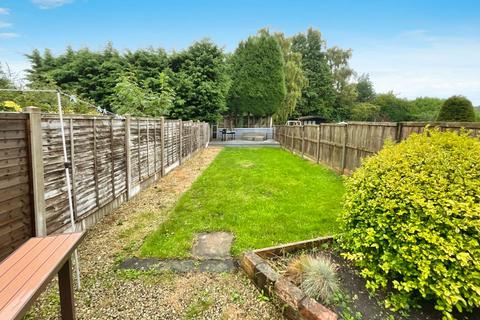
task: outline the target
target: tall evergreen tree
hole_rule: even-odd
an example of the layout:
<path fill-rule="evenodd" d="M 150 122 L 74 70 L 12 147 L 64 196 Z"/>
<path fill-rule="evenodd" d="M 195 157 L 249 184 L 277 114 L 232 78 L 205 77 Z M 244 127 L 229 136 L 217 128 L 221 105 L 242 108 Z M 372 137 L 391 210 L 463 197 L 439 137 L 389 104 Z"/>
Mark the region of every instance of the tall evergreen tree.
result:
<path fill-rule="evenodd" d="M 354 70 L 349 65 L 349 61 L 352 55 L 352 50 L 350 49 L 345 50 L 338 47 L 332 47 L 327 50 L 327 60 L 332 73 L 334 92 L 335 90 L 335 103 L 331 119 L 337 121 L 342 121 L 348 118 L 357 97 L 357 92 L 355 84 L 352 82 L 352 78 L 355 74 Z"/>
<path fill-rule="evenodd" d="M 331 70 L 328 64 L 325 48 L 325 43 L 322 39 L 320 31 L 309 28 L 306 34 L 302 33 L 295 35 L 292 40 L 292 51 L 300 53 L 302 57 L 302 66 L 305 75 L 308 81 L 308 85 L 302 91 L 302 95 L 300 99 L 296 110 L 299 115 L 320 115 L 330 120 L 334 115 L 335 92 L 333 86 L 333 78 Z"/>
<path fill-rule="evenodd" d="M 444 101 L 439 113 L 437 120 L 440 121 L 450 121 L 469 122 L 473 122 L 476 118 L 474 109 L 472 104 L 470 100 L 465 97 L 461 96 L 453 96 Z"/>
<path fill-rule="evenodd" d="M 283 33 L 274 33 L 277 39 L 283 52 L 286 94 L 284 99 L 280 107 L 275 114 L 274 119 L 276 123 L 285 123 L 295 111 L 298 101 L 301 96 L 302 90 L 307 84 L 307 80 L 304 74 L 301 63 L 301 53 L 293 52 L 291 48 L 292 41 L 290 38 L 286 38 Z"/>
<path fill-rule="evenodd" d="M 375 92 L 372 81 L 370 79 L 368 74 L 363 74 L 358 78 L 356 86 L 357 94 L 357 102 L 370 102 L 374 100 L 375 98 Z"/>
<path fill-rule="evenodd" d="M 176 94 L 174 105 L 170 112 L 170 117 L 174 118 L 199 120 L 203 121 L 212 122 L 218 121 L 226 110 L 226 104 L 228 91 L 230 82 L 226 67 L 225 56 L 222 50 L 216 45 L 207 39 L 194 44 L 182 52 L 174 55 L 170 61 L 170 65 L 172 72 L 173 84 Z"/>
<path fill-rule="evenodd" d="M 249 37 L 246 41 L 241 42 L 232 57 L 231 62 L 232 85 L 229 94 L 228 106 L 231 114 L 237 115 L 250 114 L 256 116 L 271 116 L 281 107 L 286 95 L 285 78 L 284 59 L 281 48 L 276 37 L 272 35 L 265 29 L 259 31 L 257 35 Z"/>

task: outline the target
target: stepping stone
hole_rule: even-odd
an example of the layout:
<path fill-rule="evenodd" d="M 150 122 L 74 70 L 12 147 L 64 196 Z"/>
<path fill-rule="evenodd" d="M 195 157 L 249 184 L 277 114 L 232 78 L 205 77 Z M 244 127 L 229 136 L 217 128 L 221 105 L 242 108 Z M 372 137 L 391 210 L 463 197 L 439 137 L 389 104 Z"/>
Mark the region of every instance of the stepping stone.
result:
<path fill-rule="evenodd" d="M 236 266 L 234 261 L 231 259 L 224 259 L 194 260 L 166 259 L 165 260 L 153 258 L 147 258 L 143 259 L 139 258 L 131 258 L 124 261 L 119 265 L 119 269 L 131 269 L 143 271 L 155 270 L 162 271 L 171 271 L 179 273 L 184 273 L 198 271 L 202 272 L 215 273 L 231 272 L 235 270 Z"/>
<path fill-rule="evenodd" d="M 230 259 L 230 250 L 234 237 L 232 233 L 222 232 L 214 232 L 212 233 L 201 233 L 197 235 L 194 244 L 192 248 L 192 255 L 199 259 Z"/>
<path fill-rule="evenodd" d="M 233 234 L 225 232 L 215 232 L 211 233 L 201 233 L 197 235 L 192 250 L 193 259 L 183 260 L 179 259 L 133 258 L 128 259 L 124 261 L 119 265 L 119 269 L 132 269 L 145 271 L 149 270 L 168 271 L 172 271 L 180 273 L 192 272 L 197 271 L 201 272 L 216 273 L 231 272 L 235 270 L 236 265 L 230 254 L 230 249 L 234 238 Z"/>
<path fill-rule="evenodd" d="M 217 273 L 230 272 L 234 270 L 235 270 L 235 264 L 233 260 L 231 259 L 220 260 L 216 260 L 210 259 L 212 260 L 203 260 L 200 265 L 199 267 L 199 271 L 202 272 Z"/>

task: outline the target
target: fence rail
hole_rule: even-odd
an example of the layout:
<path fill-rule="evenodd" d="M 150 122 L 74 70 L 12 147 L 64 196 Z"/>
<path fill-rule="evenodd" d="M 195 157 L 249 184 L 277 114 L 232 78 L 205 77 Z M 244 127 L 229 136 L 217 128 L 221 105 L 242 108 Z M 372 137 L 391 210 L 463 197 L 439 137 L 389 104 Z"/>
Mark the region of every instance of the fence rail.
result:
<path fill-rule="evenodd" d="M 459 130 L 463 128 L 470 129 L 473 136 L 480 136 L 480 123 L 445 122 L 441 123 L 411 122 L 400 122 L 396 123 L 386 122 L 375 123 L 371 122 L 349 122 L 349 123 L 294 126 L 275 126 L 275 139 L 286 149 L 317 162 L 322 163 L 339 172 L 348 174 L 360 166 L 362 159 L 380 151 L 387 139 L 398 142 L 406 138 L 411 134 L 422 132 L 426 126 L 437 127 L 441 130 Z"/>
<path fill-rule="evenodd" d="M 205 147 L 209 140 L 209 125 L 205 123 L 157 118 L 130 118 L 120 119 L 102 116 L 73 115 L 64 117 L 64 128 L 68 156 L 67 163 L 71 168 L 70 172 L 73 209 L 77 227 L 85 228 L 94 224 L 97 220 L 176 167 L 198 150 Z M 38 108 L 30 108 L 29 113 L 11 114 L 0 114 L 0 189 L 7 188 L 0 198 L 0 260 L 33 235 L 42 235 L 60 232 L 70 227 L 70 218 L 61 132 L 61 124 L 58 115 L 48 114 L 40 114 Z"/>

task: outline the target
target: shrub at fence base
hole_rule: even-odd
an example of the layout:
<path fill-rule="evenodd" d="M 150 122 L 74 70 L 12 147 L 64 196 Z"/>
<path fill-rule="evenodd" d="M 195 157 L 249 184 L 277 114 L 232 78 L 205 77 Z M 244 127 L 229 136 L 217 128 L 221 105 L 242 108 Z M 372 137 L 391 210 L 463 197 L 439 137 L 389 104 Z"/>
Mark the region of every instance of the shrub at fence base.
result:
<path fill-rule="evenodd" d="M 377 155 L 367 159 L 346 183 L 347 192 L 343 217 L 343 228 L 342 245 L 346 252 L 345 256 L 356 263 L 365 278 L 369 289 L 392 288 L 386 304 L 393 309 L 407 309 L 415 304 L 417 297 L 435 300 L 435 307 L 443 312 L 444 319 L 452 319 L 452 310 L 467 311 L 480 306 L 480 140 L 469 137 L 467 132 L 457 133 L 428 130 L 422 134 L 414 134 L 398 145 L 389 144 Z"/>

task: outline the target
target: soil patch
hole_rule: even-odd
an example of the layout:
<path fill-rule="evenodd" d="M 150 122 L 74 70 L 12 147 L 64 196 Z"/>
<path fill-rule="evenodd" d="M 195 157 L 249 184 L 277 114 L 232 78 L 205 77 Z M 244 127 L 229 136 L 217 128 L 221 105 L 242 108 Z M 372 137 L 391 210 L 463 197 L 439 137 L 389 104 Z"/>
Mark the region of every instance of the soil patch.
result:
<path fill-rule="evenodd" d="M 324 244 L 324 246 L 306 250 L 301 250 L 280 256 L 274 256 L 264 260 L 279 274 L 285 275 L 288 263 L 300 255 L 305 254 L 309 254 L 313 256 L 320 255 L 329 257 L 338 266 L 338 275 L 340 280 L 342 292 L 339 298 L 334 305 L 327 306 L 343 318 L 354 319 L 385 320 L 385 319 L 422 320 L 435 320 L 443 318 L 441 312 L 435 310 L 433 302 L 426 301 L 417 309 L 412 309 L 408 313 L 392 312 L 384 307 L 384 302 L 387 296 L 387 292 L 379 292 L 372 296 L 365 287 L 366 281 L 360 276 L 359 272 L 351 262 L 344 259 L 340 254 L 340 250 L 335 244 L 331 245 Z M 480 320 L 479 316 L 480 312 L 477 311 L 471 314 L 455 314 L 455 319 L 468 320 Z"/>

